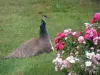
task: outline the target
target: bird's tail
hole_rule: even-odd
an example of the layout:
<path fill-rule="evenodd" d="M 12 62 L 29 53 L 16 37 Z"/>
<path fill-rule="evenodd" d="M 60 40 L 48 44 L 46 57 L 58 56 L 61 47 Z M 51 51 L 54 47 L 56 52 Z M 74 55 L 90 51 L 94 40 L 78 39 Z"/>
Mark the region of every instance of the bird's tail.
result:
<path fill-rule="evenodd" d="M 9 55 L 4 57 L 4 59 L 7 59 L 12 57 L 13 56 L 9 54 Z"/>
<path fill-rule="evenodd" d="M 13 52 L 4 57 L 4 59 L 12 58 L 16 57 L 15 52 Z"/>

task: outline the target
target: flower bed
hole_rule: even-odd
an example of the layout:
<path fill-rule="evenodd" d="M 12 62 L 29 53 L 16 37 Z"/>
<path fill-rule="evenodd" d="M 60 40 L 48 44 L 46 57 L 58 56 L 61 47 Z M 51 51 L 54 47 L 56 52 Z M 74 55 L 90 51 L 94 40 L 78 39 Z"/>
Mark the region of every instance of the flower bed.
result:
<path fill-rule="evenodd" d="M 100 35 L 98 33 L 100 32 L 97 30 L 98 24 L 96 23 L 97 24 L 93 24 L 85 23 L 85 29 L 81 32 L 76 32 L 71 29 L 67 29 L 63 31 L 65 32 L 59 32 L 56 37 L 55 40 L 55 47 L 58 52 L 57 56 L 53 61 L 53 62 L 55 65 L 55 71 L 62 71 L 67 75 L 93 75 L 91 74 L 95 75 L 99 74 L 100 68 L 100 44 L 99 46 L 100 39 Z"/>

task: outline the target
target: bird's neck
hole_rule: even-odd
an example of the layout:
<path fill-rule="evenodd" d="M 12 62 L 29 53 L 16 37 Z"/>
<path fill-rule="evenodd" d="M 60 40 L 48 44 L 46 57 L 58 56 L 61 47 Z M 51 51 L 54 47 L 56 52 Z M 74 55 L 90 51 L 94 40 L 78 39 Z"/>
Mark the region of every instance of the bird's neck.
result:
<path fill-rule="evenodd" d="M 46 24 L 44 20 L 41 21 L 40 30 L 40 38 L 43 39 L 47 40 L 51 45 L 53 50 L 54 50 L 50 37 L 48 33 L 48 30 L 46 28 Z"/>
<path fill-rule="evenodd" d="M 48 33 L 46 28 L 46 24 L 44 20 L 41 20 L 40 31 L 40 37 L 43 38 L 48 37 Z"/>

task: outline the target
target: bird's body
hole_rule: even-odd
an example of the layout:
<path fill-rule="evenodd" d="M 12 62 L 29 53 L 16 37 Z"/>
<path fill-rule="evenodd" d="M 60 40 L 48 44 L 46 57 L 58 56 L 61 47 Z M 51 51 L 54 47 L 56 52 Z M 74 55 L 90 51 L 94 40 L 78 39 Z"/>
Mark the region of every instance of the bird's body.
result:
<path fill-rule="evenodd" d="M 47 29 L 46 28 L 46 24 L 44 20 L 42 19 L 40 27 L 40 34 L 39 38 L 34 38 L 25 42 L 22 44 L 21 45 L 21 46 L 14 51 L 12 53 L 5 57 L 6 58 L 25 58 L 38 55 L 41 53 L 48 52 L 49 52 L 53 49 L 51 49 L 52 47 L 49 36 L 48 35 Z"/>

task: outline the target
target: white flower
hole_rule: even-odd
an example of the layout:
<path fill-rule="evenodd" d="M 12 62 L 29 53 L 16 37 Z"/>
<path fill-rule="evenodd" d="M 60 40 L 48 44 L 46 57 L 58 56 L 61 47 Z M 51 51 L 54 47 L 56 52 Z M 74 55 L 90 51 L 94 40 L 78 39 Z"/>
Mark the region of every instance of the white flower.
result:
<path fill-rule="evenodd" d="M 70 56 L 65 59 L 71 63 L 75 63 L 74 57 L 72 56 Z"/>
<path fill-rule="evenodd" d="M 55 59 L 51 62 L 54 63 L 56 62 L 56 59 Z"/>
<path fill-rule="evenodd" d="M 86 61 L 88 62 L 85 62 L 86 67 L 93 65 L 92 64 L 92 62 L 90 61 Z"/>
<path fill-rule="evenodd" d="M 57 57 L 60 58 L 60 54 L 58 52 Z"/>
<path fill-rule="evenodd" d="M 90 23 L 84 23 L 86 27 L 89 27 L 90 25 Z"/>
<path fill-rule="evenodd" d="M 68 33 L 69 32 L 67 28 L 65 31 L 64 29 L 64 33 Z"/>
<path fill-rule="evenodd" d="M 73 29 L 68 29 L 69 32 L 73 31 L 71 30 Z"/>
<path fill-rule="evenodd" d="M 58 58 L 58 57 L 51 62 L 54 63 L 55 65 L 55 71 L 59 71 L 57 70 L 62 66 L 63 60 L 62 62 L 62 58 Z"/>
<path fill-rule="evenodd" d="M 70 35 L 72 33 L 72 29 L 68 29 Z"/>
<path fill-rule="evenodd" d="M 99 26 L 98 28 L 100 28 Z"/>
<path fill-rule="evenodd" d="M 100 49 L 97 49 L 97 52 L 100 52 Z"/>
<path fill-rule="evenodd" d="M 97 45 L 99 43 L 96 42 L 93 44 Z"/>
<path fill-rule="evenodd" d="M 70 71 L 68 74 L 68 75 L 72 75 Z"/>
<path fill-rule="evenodd" d="M 65 59 L 68 61 L 69 61 L 75 58 L 72 56 L 70 56 Z"/>
<path fill-rule="evenodd" d="M 65 40 L 69 39 L 67 38 L 69 37 L 65 37 Z"/>
<path fill-rule="evenodd" d="M 96 54 L 94 52 L 90 53 L 87 51 L 86 52 L 86 56 L 88 59 L 92 59 L 92 57 Z"/>
<path fill-rule="evenodd" d="M 63 64 L 62 63 L 62 58 L 58 58 L 58 57 L 52 61 L 54 62 L 53 63 Z"/>
<path fill-rule="evenodd" d="M 66 51 L 62 51 L 62 54 L 66 53 L 64 52 Z"/>
<path fill-rule="evenodd" d="M 61 59 L 60 54 L 57 54 L 57 57 L 51 62 L 54 63 L 56 66 L 56 64 L 61 65 L 62 63 L 62 57 Z"/>
<path fill-rule="evenodd" d="M 79 59 L 77 58 L 75 58 L 75 61 L 79 61 Z"/>
<path fill-rule="evenodd" d="M 90 28 L 94 25 L 89 23 L 84 23 L 86 28 Z"/>
<path fill-rule="evenodd" d="M 68 62 L 72 63 L 75 63 L 75 60 L 73 59 Z"/>
<path fill-rule="evenodd" d="M 83 40 L 83 44 L 86 44 L 85 40 L 84 42 Z"/>
<path fill-rule="evenodd" d="M 92 50 L 94 50 L 94 47 L 89 48 Z"/>
<path fill-rule="evenodd" d="M 78 75 L 72 71 L 67 74 L 69 75 Z"/>
<path fill-rule="evenodd" d="M 55 71 L 58 71 L 58 67 L 56 65 L 55 67 Z"/>
<path fill-rule="evenodd" d="M 79 49 L 79 46 L 75 47 L 78 49 Z"/>
<path fill-rule="evenodd" d="M 75 55 L 78 55 L 80 53 L 77 51 L 76 50 Z"/>
<path fill-rule="evenodd" d="M 58 59 L 58 64 L 61 65 L 62 63 L 62 58 Z"/>
<path fill-rule="evenodd" d="M 65 68 L 70 67 L 70 65 L 69 61 L 65 60 L 63 60 L 63 62 L 62 66 Z"/>
<path fill-rule="evenodd" d="M 90 23 L 83 23 L 86 25 L 90 25 Z"/>
<path fill-rule="evenodd" d="M 64 33 L 67 37 L 67 35 L 72 33 L 72 29 L 66 29 L 65 31 L 64 29 Z"/>
<path fill-rule="evenodd" d="M 65 68 L 65 65 L 62 65 L 60 69 L 61 70 Z"/>

